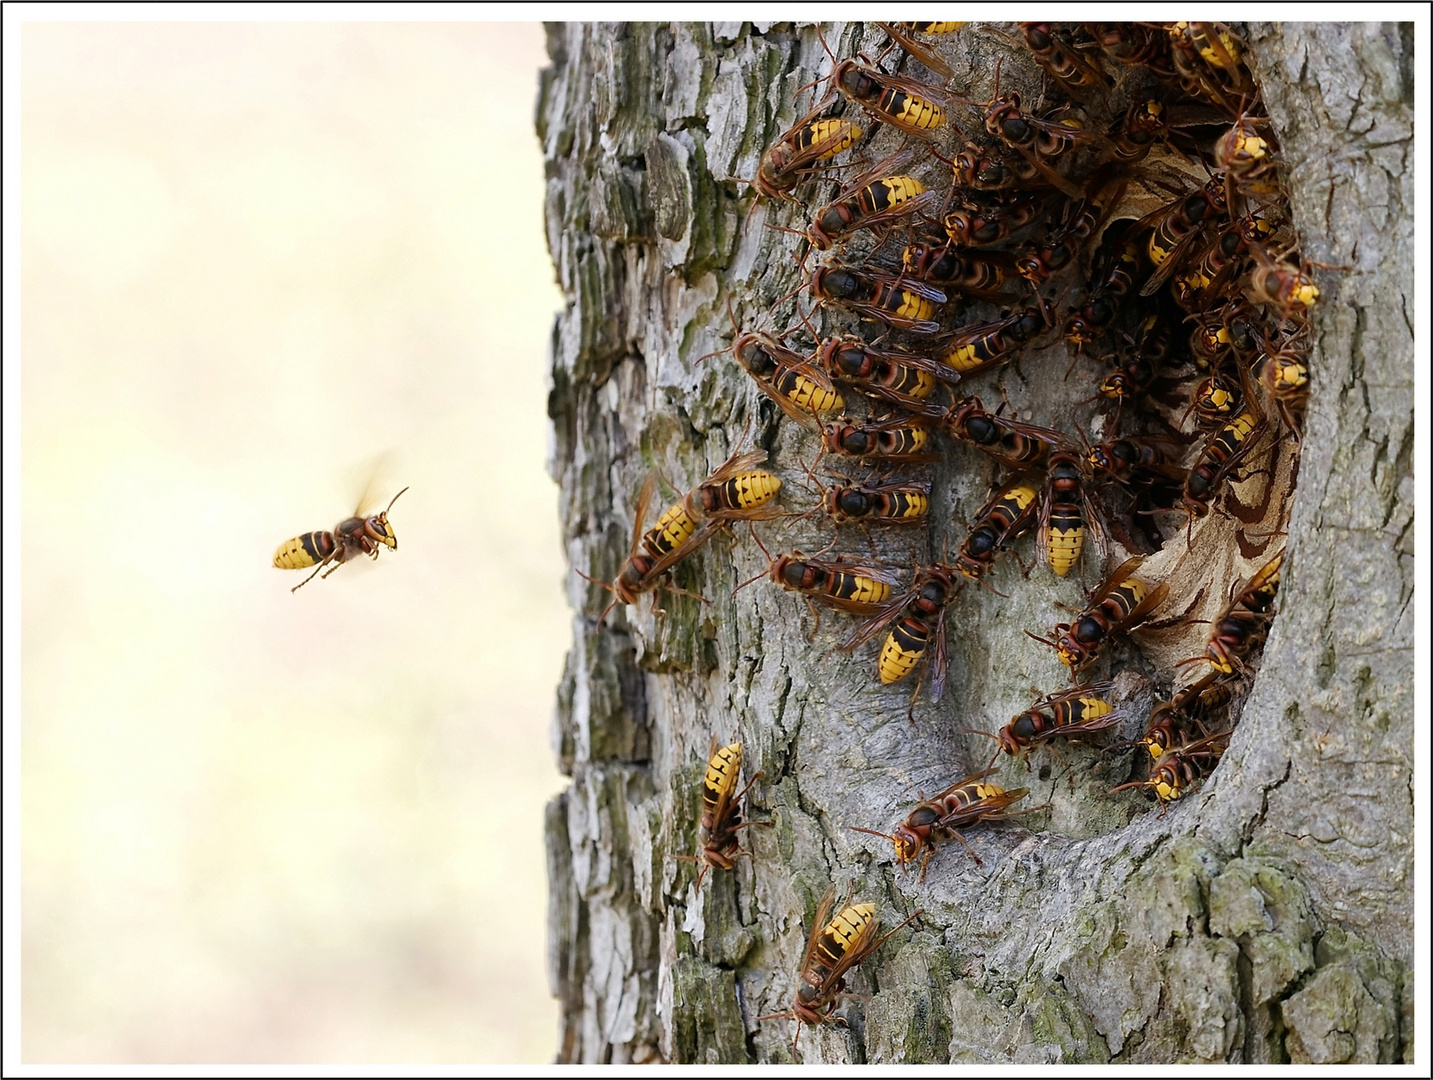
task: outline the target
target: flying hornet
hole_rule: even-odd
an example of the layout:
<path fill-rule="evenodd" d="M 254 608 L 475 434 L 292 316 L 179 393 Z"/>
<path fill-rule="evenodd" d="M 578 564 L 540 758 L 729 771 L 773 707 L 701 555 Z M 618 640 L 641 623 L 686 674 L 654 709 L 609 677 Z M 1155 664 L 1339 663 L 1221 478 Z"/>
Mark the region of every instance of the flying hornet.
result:
<path fill-rule="evenodd" d="M 404 487 L 390 502 L 387 508 L 378 514 L 359 516 L 359 512 L 336 525 L 332 531 L 322 530 L 305 533 L 284 542 L 275 553 L 272 566 L 282 569 L 303 569 L 314 567 L 313 572 L 290 591 L 295 592 L 322 571 L 325 579 L 346 561 L 364 554 L 376 560 L 383 545 L 396 551 L 396 534 L 387 519 L 388 510 L 408 488 Z"/>

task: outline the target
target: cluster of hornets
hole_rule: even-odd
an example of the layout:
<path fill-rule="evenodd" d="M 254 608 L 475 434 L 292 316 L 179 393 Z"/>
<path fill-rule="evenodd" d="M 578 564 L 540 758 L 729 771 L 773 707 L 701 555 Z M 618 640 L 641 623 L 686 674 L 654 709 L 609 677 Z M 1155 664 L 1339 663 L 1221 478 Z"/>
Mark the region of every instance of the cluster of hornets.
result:
<path fill-rule="evenodd" d="M 1100 580 L 1081 609 L 1039 637 L 1069 669 L 1073 686 L 1044 695 L 995 733 L 991 763 L 916 804 L 890 833 L 849 826 L 890 841 L 900 867 L 926 869 L 937 846 L 974 826 L 1010 820 L 1029 788 L 1005 788 L 992 779 L 1000 754 L 1024 759 L 1054 740 L 1103 742 L 1131 716 L 1096 670 L 1131 632 L 1198 623 L 1204 651 L 1174 664 L 1138 738 L 1102 747 L 1136 750 L 1133 778 L 1112 790 L 1139 789 L 1166 808 L 1216 769 L 1272 618 L 1280 577 L 1283 504 L 1269 505 L 1276 487 L 1293 488 L 1307 382 L 1308 312 L 1320 295 L 1288 219 L 1281 158 L 1241 39 L 1223 24 L 1020 24 L 1018 33 L 957 23 L 882 24 L 884 53 L 837 61 L 813 89 L 810 111 L 766 150 L 752 184 L 767 207 L 800 209 L 801 288 L 771 309 L 795 301 L 790 330 L 738 332 L 728 351 L 753 382 L 820 446 L 801 479 L 820 499 L 803 513 L 778 506 L 781 478 L 764 469 L 766 450 L 739 451 L 643 529 L 658 482 L 650 475 L 637 501 L 630 554 L 610 588 L 615 606 L 671 584 L 670 570 L 732 524 L 822 514 L 866 532 L 927 527 L 933 486 L 920 470 L 940 459 L 942 442 L 995 476 L 954 557 L 904 571 L 869 556 L 767 552 L 766 578 L 816 604 L 864 618 L 840 646 L 851 651 L 880 641 L 874 673 L 884 686 L 913 678 L 939 702 L 947 676 L 946 616 L 963 587 L 982 586 L 997 557 L 1034 531 L 1039 558 L 1062 579 L 1095 556 Z M 847 973 L 901 927 L 880 935 L 876 904 L 835 900 L 832 888 L 818 905 L 789 1010 L 758 1019 L 793 1019 L 799 1027 L 837 1021 Z M 714 745 L 701 791 L 700 870 L 733 868 L 747 820 L 740 781 L 742 744 Z M 982 378 L 1007 369 L 1028 384 L 1016 361 L 1065 342 L 1071 430 L 1032 424 L 1002 388 L 977 397 Z M 967 34 L 1005 40 L 986 100 L 955 95 L 950 62 Z M 1212 546 L 1239 547 L 1239 570 L 1194 618 L 1212 577 Z M 1181 564 L 1194 596 L 1171 596 L 1170 569 Z M 890 149 L 877 161 L 870 149 L 878 135 Z"/>

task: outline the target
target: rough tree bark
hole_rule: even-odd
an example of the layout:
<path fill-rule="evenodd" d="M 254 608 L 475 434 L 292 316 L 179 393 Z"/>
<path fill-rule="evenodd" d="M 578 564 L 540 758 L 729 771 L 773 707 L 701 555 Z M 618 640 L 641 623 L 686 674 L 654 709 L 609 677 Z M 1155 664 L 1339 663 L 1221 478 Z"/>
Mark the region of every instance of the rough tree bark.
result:
<path fill-rule="evenodd" d="M 846 826 L 892 827 L 919 789 L 936 790 L 991 752 L 962 726 L 994 728 L 1068 673 L 1020 630 L 1049 627 L 1054 603 L 1079 604 L 1080 584 L 1002 566 L 992 580 L 1008 598 L 968 588 L 954 608 L 947 698 L 906 721 L 907 688 L 875 685 L 870 655 L 832 652 L 850 622 L 830 615 L 812 642 L 805 604 L 764 582 L 731 596 L 766 561 L 746 537 L 717 540 L 678 570 L 678 583 L 711 599 L 664 596 L 665 618 L 619 608 L 597 634 L 592 623 L 608 596 L 571 575 L 575 638 L 560 691 L 553 741 L 571 786 L 549 806 L 551 980 L 562 1007 L 561 1061 L 788 1061 L 790 1027 L 754 1017 L 788 1007 L 812 910 L 829 883 L 855 882 L 889 922 L 921 906 L 927 914 L 859 968 L 849 1023 L 801 1033 L 806 1061 L 1412 1061 L 1413 388 L 1411 310 L 1413 40 L 1408 26 L 1328 23 L 1243 26 L 1289 165 L 1292 213 L 1309 257 L 1355 269 L 1320 278 L 1306 442 L 1292 506 L 1280 610 L 1231 747 L 1213 780 L 1163 815 L 1103 793 L 1114 781 L 1087 748 L 1031 775 L 1031 800 L 1053 803 L 1036 825 L 980 830 L 981 867 L 957 848 L 940 853 L 924 883 L 894 873 L 888 846 Z M 753 176 L 761 151 L 794 120 L 794 92 L 824 68 L 814 28 L 777 24 L 553 25 L 536 117 L 547 158 L 549 244 L 568 303 L 552 336 L 553 463 L 570 566 L 611 579 L 627 551 L 634 494 L 653 465 L 683 491 L 726 457 L 747 426 L 787 478 L 790 506 L 809 500 L 796 486 L 811 438 L 781 419 L 728 357 L 694 362 L 729 343 L 728 297 L 746 329 L 798 281 L 789 237 L 743 221 L 747 194 L 729 178 Z M 775 825 L 748 833 L 755 855 L 694 893 L 692 868 L 671 857 L 693 851 L 701 776 L 711 736 L 743 739 L 755 813 Z M 944 524 L 933 537 L 881 539 L 891 561 L 927 560 L 983 495 L 990 473 L 966 455 L 938 467 Z M 837 23 L 825 36 L 841 56 L 883 41 L 875 30 Z M 1006 47 L 971 33 L 958 79 Z M 807 521 L 782 546 L 823 547 L 830 529 Z M 1052 378 L 1049 403 L 1071 392 Z"/>

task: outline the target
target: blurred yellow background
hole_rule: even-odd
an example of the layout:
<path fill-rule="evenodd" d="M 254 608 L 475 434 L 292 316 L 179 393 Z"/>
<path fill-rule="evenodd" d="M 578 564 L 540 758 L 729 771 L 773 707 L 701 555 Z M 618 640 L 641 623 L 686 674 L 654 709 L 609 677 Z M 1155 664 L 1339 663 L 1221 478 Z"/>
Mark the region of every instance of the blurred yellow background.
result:
<path fill-rule="evenodd" d="M 25 24 L 22 29 L 22 672 L 23 1058 L 25 1062 L 542 1062 L 555 1053 L 557 1011 L 546 984 L 542 804 L 561 787 L 547 738 L 556 682 L 570 635 L 553 483 L 546 474 L 546 342 L 560 299 L 544 243 L 542 160 L 531 122 L 544 36 L 536 24 Z M 281 541 L 348 516 L 376 461 L 379 505 L 410 484 L 390 515 L 400 546 L 289 593 L 302 574 L 270 567 Z"/>

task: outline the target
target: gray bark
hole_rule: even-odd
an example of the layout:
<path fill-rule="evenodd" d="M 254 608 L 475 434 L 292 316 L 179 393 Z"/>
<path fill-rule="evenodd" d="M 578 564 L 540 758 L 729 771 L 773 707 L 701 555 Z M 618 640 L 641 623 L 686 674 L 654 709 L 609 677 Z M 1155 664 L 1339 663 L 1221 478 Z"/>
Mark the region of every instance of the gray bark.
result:
<path fill-rule="evenodd" d="M 676 583 L 711 600 L 663 593 L 664 617 L 620 607 L 592 631 L 609 595 L 571 575 L 574 638 L 559 696 L 553 743 L 571 786 L 548 807 L 551 979 L 563 1011 L 559 1061 L 785 1061 L 791 1056 L 789 1022 L 754 1019 L 789 1007 L 815 902 L 832 882 L 876 903 L 888 926 L 920 906 L 926 915 L 858 968 L 844 1026 L 802 1031 L 804 1061 L 1412 1061 L 1413 504 L 1412 499 L 1412 30 L 1399 25 L 1255 24 L 1243 28 L 1287 159 L 1292 215 L 1309 257 L 1354 269 L 1319 276 L 1305 444 L 1291 501 L 1281 606 L 1230 748 L 1214 777 L 1164 814 L 1106 790 L 1129 774 L 1087 747 L 1037 755 L 1035 773 L 1006 765 L 1003 782 L 1052 805 L 1025 823 L 972 830 L 980 866 L 955 843 L 938 853 L 924 882 L 894 872 L 888 844 L 847 827 L 891 828 L 917 798 L 984 764 L 992 745 L 964 729 L 992 730 L 1069 675 L 1023 628 L 1047 634 L 1061 604 L 1080 605 L 1081 583 L 1001 563 L 990 582 L 1009 597 L 967 588 L 952 610 L 946 699 L 906 717 L 909 686 L 879 687 L 870 650 L 832 651 L 852 623 L 830 614 L 813 641 L 805 603 L 764 581 L 731 595 L 766 562 L 741 529 L 678 567 Z M 787 506 L 811 504 L 798 484 L 815 442 L 771 407 L 728 356 L 694 361 L 729 344 L 728 297 L 744 330 L 800 281 L 789 238 L 761 224 L 799 225 L 799 210 L 771 207 L 741 229 L 749 197 L 731 178 L 753 176 L 762 150 L 796 119 L 795 90 L 825 69 L 814 28 L 758 24 L 554 25 L 536 115 L 547 159 L 549 244 L 568 303 L 552 336 L 553 460 L 570 566 L 612 579 L 630 543 L 632 500 L 651 466 L 684 491 L 727 457 L 748 426 L 786 481 Z M 672 857 L 694 852 L 701 778 L 711 737 L 744 741 L 753 815 L 775 825 L 743 833 L 755 856 L 694 890 L 695 871 Z M 960 452 L 938 467 L 933 535 L 879 537 L 882 558 L 909 565 L 957 543 L 992 474 L 985 462 Z M 1190 614 L 1218 609 L 1224 581 L 1246 567 L 1224 556 L 1231 539 L 1212 518 L 1197 530 L 1193 555 L 1176 541 L 1149 562 L 1191 595 L 1197 582 L 1220 581 Z M 1145 636 L 1121 686 L 1144 706 L 1173 661 L 1200 651 L 1207 628 L 1184 626 Z M 1030 386 L 1006 380 L 1038 424 L 1061 418 L 1072 393 L 1059 355 L 1025 361 Z M 998 40 L 967 27 L 957 48 L 957 91 L 984 97 Z M 839 56 L 881 43 L 879 32 L 837 23 L 825 36 Z M 830 540 L 829 526 L 810 519 L 776 541 L 812 552 Z M 1265 480 L 1278 516 L 1291 480 L 1287 455 Z"/>

